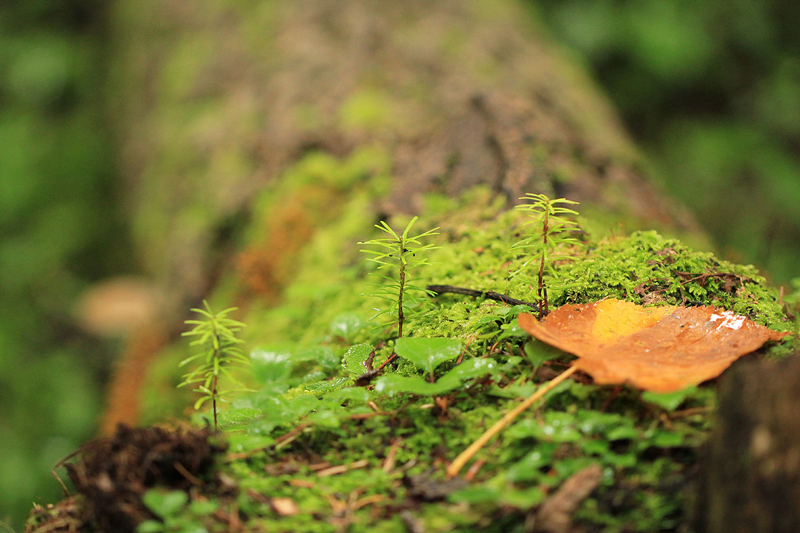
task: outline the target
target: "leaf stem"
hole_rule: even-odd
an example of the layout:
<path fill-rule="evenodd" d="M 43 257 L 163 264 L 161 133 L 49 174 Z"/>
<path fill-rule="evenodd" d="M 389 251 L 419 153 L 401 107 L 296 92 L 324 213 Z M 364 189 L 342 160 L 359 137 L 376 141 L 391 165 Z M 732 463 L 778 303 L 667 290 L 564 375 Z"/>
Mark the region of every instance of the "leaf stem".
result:
<path fill-rule="evenodd" d="M 398 244 L 400 257 L 399 278 L 398 310 L 398 338 L 402 338 L 403 334 L 404 313 L 403 304 L 403 299 L 405 290 L 406 268 L 406 264 L 403 257 L 404 245 L 404 239 L 401 238 Z"/>
<path fill-rule="evenodd" d="M 538 276 L 539 317 L 540 321 L 549 312 L 548 308 L 547 289 L 544 280 L 544 271 L 548 248 L 548 239 L 550 230 L 549 225 L 549 216 L 551 207 L 550 200 L 546 199 L 544 203 L 543 220 L 543 245 Z"/>
<path fill-rule="evenodd" d="M 573 365 L 558 376 L 542 386 L 533 394 L 520 404 L 505 415 L 459 455 L 448 467 L 446 471 L 447 477 L 451 478 L 455 477 L 470 459 L 498 433 L 521 413 L 559 384 L 565 380 L 577 370 L 577 367 Z"/>

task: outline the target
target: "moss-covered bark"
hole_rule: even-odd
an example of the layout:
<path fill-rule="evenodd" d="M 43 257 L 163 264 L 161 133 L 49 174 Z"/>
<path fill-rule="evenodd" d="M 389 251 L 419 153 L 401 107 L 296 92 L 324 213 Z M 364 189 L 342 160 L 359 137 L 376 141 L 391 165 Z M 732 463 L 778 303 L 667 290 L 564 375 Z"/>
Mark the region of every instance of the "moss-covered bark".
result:
<path fill-rule="evenodd" d="M 279 297 L 305 240 L 337 216 L 336 211 L 368 183 L 372 191 L 364 218 L 401 212 L 423 213 L 426 193 L 454 197 L 477 184 L 485 184 L 509 206 L 524 192 L 542 192 L 582 201 L 585 210 L 647 226 L 691 228 L 691 222 L 652 186 L 646 163 L 621 130 L 614 114 L 586 76 L 551 43 L 532 12 L 511 1 L 375 2 L 364 1 L 282 2 L 204 2 L 148 0 L 116 2 L 113 12 L 113 64 L 111 97 L 136 245 L 141 264 L 167 298 L 163 318 L 170 324 L 213 288 L 222 272 L 241 265 L 259 294 Z M 288 193 L 289 184 L 317 172 L 326 184 Z M 261 249 L 241 250 L 239 236 L 262 231 Z M 128 393 L 112 401 L 115 411 L 131 412 Z M 271 200 L 281 204 L 273 210 L 257 207 Z M 323 159 L 335 159 L 336 175 Z M 142 371 L 128 367 L 130 379 Z M 322 198 L 322 210 L 312 198 Z"/>
<path fill-rule="evenodd" d="M 159 322 L 132 338 L 111 391 L 106 431 L 119 422 L 154 422 L 184 412 L 191 399 L 174 391 L 183 350 L 177 337 L 186 308 L 208 295 L 214 304 L 239 306 L 249 345 L 255 349 L 254 395 L 241 397 L 221 422 L 230 432 L 231 448 L 225 467 L 241 488 L 238 513 L 225 498 L 227 519 L 248 520 L 247 529 L 272 531 L 529 530 L 548 492 L 592 464 L 602 465 L 601 492 L 576 511 L 588 529 L 636 527 L 638 531 L 674 530 L 685 517 L 686 507 L 674 488 L 685 486 L 714 394 L 703 388 L 678 399 L 689 414 L 673 418 L 633 391 L 612 391 L 575 380 L 556 390 L 546 412 L 531 414 L 483 455 L 463 483 L 444 482 L 441 468 L 538 382 L 553 376 L 559 354 L 528 342 L 513 320 L 521 310 L 497 303 L 442 295 L 433 312 L 408 320 L 404 332 L 413 337 L 440 336 L 462 340 L 465 359 L 486 365 L 443 364 L 436 372 L 436 394 L 386 381 L 379 387 L 352 387 L 354 362 L 365 346 L 376 347 L 375 366 L 391 354 L 394 332 L 368 327 L 371 302 L 356 242 L 371 238 L 371 225 L 382 218 L 401 224 L 410 213 L 420 215 L 420 227 L 442 226 L 433 265 L 419 271 L 425 282 L 454 284 L 530 297 L 528 275 L 508 276 L 521 259 L 509 246 L 520 238 L 521 217 L 507 210 L 524 192 L 539 192 L 581 201 L 583 243 L 577 253 L 585 268 L 562 266 L 572 282 L 550 288 L 552 306 L 606 295 L 682 303 L 688 298 L 740 308 L 763 323 L 786 328 L 776 296 L 753 271 L 722 262 L 651 233 L 620 238 L 637 227 L 656 228 L 699 239 L 691 220 L 657 191 L 642 159 L 586 76 L 550 42 L 530 11 L 511 1 L 374 2 L 369 0 L 268 2 L 164 0 L 121 0 L 115 4 L 113 93 L 130 212 L 141 263 L 168 298 Z M 719 275 L 687 281 L 671 266 L 673 260 L 692 273 Z M 402 359 L 392 375 L 414 377 L 419 369 Z"/>

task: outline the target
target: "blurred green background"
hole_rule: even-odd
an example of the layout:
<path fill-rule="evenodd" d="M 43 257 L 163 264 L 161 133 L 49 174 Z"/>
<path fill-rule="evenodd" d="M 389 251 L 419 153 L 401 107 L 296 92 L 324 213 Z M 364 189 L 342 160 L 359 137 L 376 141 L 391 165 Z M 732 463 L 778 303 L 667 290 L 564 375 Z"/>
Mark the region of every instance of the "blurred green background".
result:
<path fill-rule="evenodd" d="M 56 500 L 61 492 L 49 471 L 55 463 L 93 435 L 112 348 L 80 332 L 73 317 L 75 297 L 92 281 L 124 269 L 126 237 L 114 206 L 111 147 L 103 102 L 103 3 L 91 0 L 27 0 L 0 3 L 0 434 L 0 518 L 18 529 L 33 501 L 41 503 Z"/>
<path fill-rule="evenodd" d="M 114 347 L 82 332 L 74 319 L 75 299 L 91 282 L 132 270 L 127 230 L 118 205 L 112 138 L 114 111 L 105 107 L 106 2 L 99 0 L 29 0 L 0 3 L 0 312 L 0 518 L 18 529 L 32 502 L 55 501 L 60 491 L 49 473 L 51 466 L 93 435 Z M 777 284 L 800 275 L 800 34 L 800 4 L 789 0 L 539 0 L 523 0 L 592 73 L 615 102 L 634 137 L 648 153 L 666 190 L 691 208 L 728 258 L 762 266 Z"/>
<path fill-rule="evenodd" d="M 763 267 L 775 283 L 783 283 L 800 274 L 800 38 L 800 3 L 790 0 L 543 0 L 534 3 L 556 37 L 574 49 L 619 109 L 629 129 L 654 162 L 665 188 L 677 199 L 687 205 L 729 258 Z"/>

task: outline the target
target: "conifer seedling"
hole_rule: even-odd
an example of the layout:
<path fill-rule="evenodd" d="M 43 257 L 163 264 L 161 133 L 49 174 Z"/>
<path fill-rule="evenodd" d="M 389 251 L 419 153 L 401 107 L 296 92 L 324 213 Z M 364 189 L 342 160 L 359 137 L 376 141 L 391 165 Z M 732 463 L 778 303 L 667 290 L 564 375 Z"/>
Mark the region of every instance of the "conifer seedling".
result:
<path fill-rule="evenodd" d="M 549 312 L 547 284 L 545 276 L 548 271 L 552 271 L 552 261 L 572 258 L 555 252 L 565 245 L 578 243 L 577 239 L 571 236 L 571 231 L 577 228 L 577 223 L 569 217 L 578 216 L 578 212 L 563 206 L 568 205 L 575 205 L 579 203 L 564 198 L 552 199 L 543 194 L 528 193 L 519 199 L 526 203 L 515 206 L 517 210 L 529 212 L 530 218 L 526 225 L 532 226 L 533 230 L 528 236 L 513 245 L 511 249 L 524 249 L 527 254 L 527 259 L 520 269 L 520 271 L 528 267 L 531 263 L 538 264 L 538 282 L 537 293 L 540 319 Z"/>
<path fill-rule="evenodd" d="M 202 347 L 200 352 L 185 359 L 178 365 L 182 367 L 194 361 L 201 360 L 201 365 L 183 376 L 183 381 L 177 386 L 197 385 L 194 391 L 202 394 L 193 407 L 198 410 L 206 401 L 211 401 L 215 429 L 217 429 L 218 401 L 225 401 L 224 397 L 235 392 L 250 391 L 230 374 L 229 367 L 248 367 L 251 361 L 244 355 L 239 347 L 244 342 L 235 335 L 246 325 L 227 316 L 237 308 L 229 308 L 214 314 L 206 300 L 203 300 L 205 309 L 194 308 L 191 310 L 201 315 L 201 320 L 186 320 L 185 324 L 194 326 L 191 330 L 183 333 L 183 336 L 197 337 L 189 345 Z M 220 386 L 220 380 L 223 376 L 240 387 L 236 389 L 222 390 Z"/>
<path fill-rule="evenodd" d="M 372 319 L 387 315 L 391 318 L 379 326 L 398 325 L 398 338 L 402 337 L 405 318 L 415 311 L 414 306 L 421 302 L 420 295 L 432 296 L 436 294 L 415 284 L 418 280 L 411 277 L 411 273 L 417 268 L 430 262 L 422 255 L 427 251 L 437 248 L 430 244 L 422 244 L 421 239 L 437 235 L 437 228 L 412 236 L 410 230 L 419 217 L 414 217 L 407 225 L 400 235 L 384 221 L 374 226 L 385 233 L 388 237 L 361 242 L 357 244 L 375 247 L 378 249 L 361 249 L 362 252 L 371 255 L 368 260 L 378 264 L 378 272 L 373 273 L 384 281 L 374 284 L 376 292 L 368 295 L 387 301 L 389 305 L 383 309 L 375 309 L 379 312 Z"/>

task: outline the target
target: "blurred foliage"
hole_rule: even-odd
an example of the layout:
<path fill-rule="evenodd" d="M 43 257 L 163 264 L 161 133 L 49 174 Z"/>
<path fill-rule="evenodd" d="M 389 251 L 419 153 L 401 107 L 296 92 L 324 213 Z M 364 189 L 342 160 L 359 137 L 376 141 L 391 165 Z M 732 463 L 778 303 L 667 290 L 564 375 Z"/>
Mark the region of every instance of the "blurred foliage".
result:
<path fill-rule="evenodd" d="M 800 273 L 800 157 L 800 34 L 795 30 L 800 22 L 800 4 L 791 0 L 742 0 L 697 2 L 690 0 L 537 0 L 536 5 L 554 33 L 581 53 L 622 113 L 628 126 L 659 167 L 668 191 L 692 209 L 701 223 L 734 260 L 753 262 L 765 269 L 781 284 Z"/>
<path fill-rule="evenodd" d="M 109 350 L 82 333 L 74 323 L 72 302 L 88 282 L 110 272 L 120 262 L 118 228 L 112 211 L 111 166 L 107 129 L 102 121 L 100 55 L 101 2 L 92 0 L 27 0 L 0 3 L 0 176 L 0 354 L 0 504 L 0 519 L 18 527 L 33 501 L 41 503 L 56 500 L 61 492 L 48 470 L 93 433 L 100 406 L 100 385 L 108 366 Z"/>

